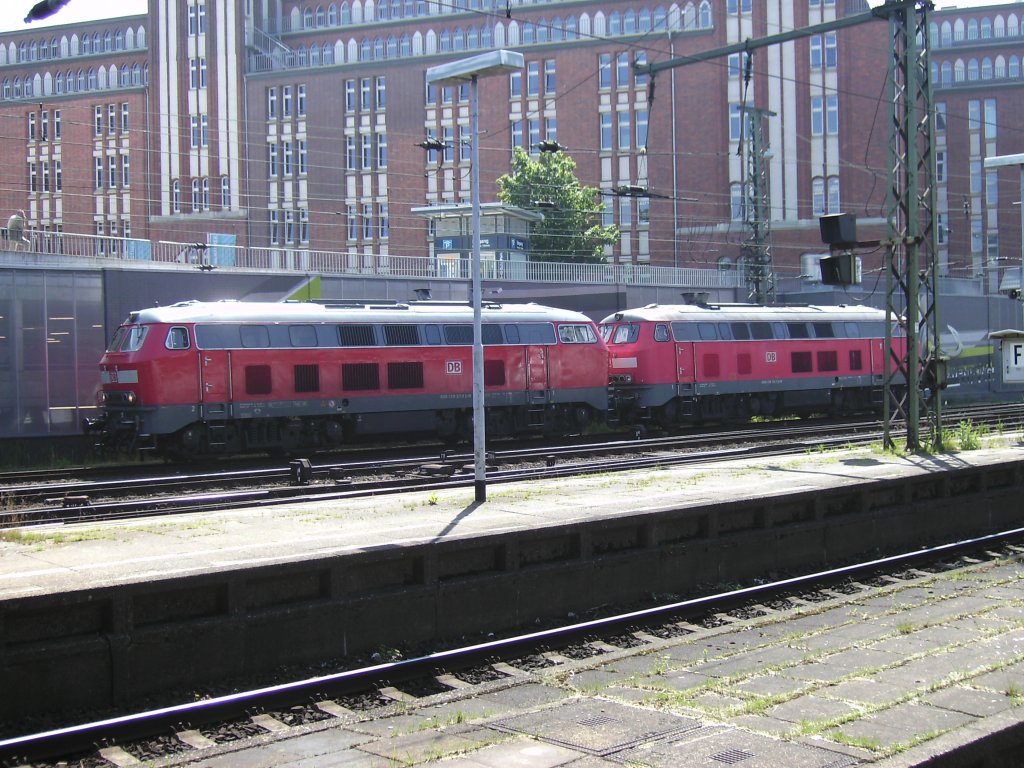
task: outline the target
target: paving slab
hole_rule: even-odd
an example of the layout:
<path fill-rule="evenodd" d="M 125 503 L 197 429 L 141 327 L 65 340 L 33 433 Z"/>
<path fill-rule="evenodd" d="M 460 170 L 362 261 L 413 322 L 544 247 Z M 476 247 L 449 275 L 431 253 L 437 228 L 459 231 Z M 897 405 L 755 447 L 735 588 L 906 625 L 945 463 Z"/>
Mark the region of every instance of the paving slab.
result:
<path fill-rule="evenodd" d="M 944 731 L 974 722 L 976 718 L 967 714 L 940 708 L 917 702 L 909 702 L 871 714 L 833 729 L 830 734 L 840 733 L 848 737 L 870 741 L 885 749 L 912 743 L 925 736 L 932 736 Z"/>
<path fill-rule="evenodd" d="M 489 746 L 473 752 L 471 756 L 464 756 L 444 761 L 443 768 L 558 768 L 569 765 L 579 767 L 580 752 L 555 745 L 538 742 L 532 739 L 520 737 L 505 743 Z"/>
<path fill-rule="evenodd" d="M 925 696 L 923 701 L 933 706 L 966 714 L 981 718 L 991 716 L 1009 709 L 1015 705 L 1013 700 L 1004 694 L 977 689 L 960 685 L 955 685 Z"/>
<path fill-rule="evenodd" d="M 814 695 L 808 695 L 781 704 L 770 709 L 766 714 L 777 719 L 794 723 L 822 721 L 828 721 L 860 712 L 858 708 L 847 703 Z"/>

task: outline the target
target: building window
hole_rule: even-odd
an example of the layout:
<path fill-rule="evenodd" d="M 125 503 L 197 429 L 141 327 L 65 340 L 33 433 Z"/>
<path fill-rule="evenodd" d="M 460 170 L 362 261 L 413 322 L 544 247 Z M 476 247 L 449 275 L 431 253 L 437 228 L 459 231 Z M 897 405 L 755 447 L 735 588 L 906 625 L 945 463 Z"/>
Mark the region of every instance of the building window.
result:
<path fill-rule="evenodd" d="M 382 169 L 386 168 L 388 163 L 387 152 L 387 134 L 382 132 L 376 135 L 377 145 L 376 160 L 378 169 Z"/>
<path fill-rule="evenodd" d="M 94 165 L 95 189 L 101 189 L 103 185 L 103 161 L 102 157 L 96 157 L 94 160 Z"/>
<path fill-rule="evenodd" d="M 292 160 L 292 142 L 289 140 L 284 140 L 282 146 L 282 175 L 288 177 L 293 175 Z"/>
<path fill-rule="evenodd" d="M 553 60 L 545 60 L 544 67 L 544 89 L 546 95 L 553 95 L 556 91 L 556 62 Z"/>
<path fill-rule="evenodd" d="M 512 121 L 511 126 L 511 143 L 513 148 L 517 147 L 522 148 L 523 146 L 523 125 L 521 120 Z"/>
<path fill-rule="evenodd" d="M 278 213 L 275 209 L 268 212 L 269 216 L 268 220 L 269 226 L 269 239 L 271 243 L 276 244 L 279 242 L 279 226 Z"/>
<path fill-rule="evenodd" d="M 612 117 L 611 113 L 606 112 L 600 114 L 600 147 L 602 151 L 612 151 Z"/>
<path fill-rule="evenodd" d="M 181 209 L 181 200 L 180 183 L 177 179 L 172 182 L 171 199 L 172 212 L 176 213 L 180 213 Z"/>
<path fill-rule="evenodd" d="M 286 118 L 291 117 L 292 111 L 292 86 L 283 86 L 282 91 L 282 115 Z"/>
<path fill-rule="evenodd" d="M 389 208 L 387 203 L 381 203 L 378 207 L 378 221 L 379 239 L 384 240 L 389 238 Z"/>
<path fill-rule="evenodd" d="M 199 121 L 198 116 L 190 116 L 191 132 L 191 147 L 195 148 L 199 146 Z"/>
<path fill-rule="evenodd" d="M 527 96 L 534 97 L 539 95 L 539 62 L 534 61 L 527 64 Z"/>
<path fill-rule="evenodd" d="M 62 191 L 62 165 L 61 160 L 54 160 L 53 164 L 54 182 L 54 190 L 58 193 Z"/>
<path fill-rule="evenodd" d="M 371 82 L 370 78 L 362 78 L 360 81 L 360 108 L 365 111 L 370 110 L 371 108 Z"/>
<path fill-rule="evenodd" d="M 598 79 L 599 88 L 603 89 L 607 89 L 611 87 L 611 54 L 602 54 L 599 56 Z"/>
<path fill-rule="evenodd" d="M 129 103 L 121 103 L 121 133 L 127 133 L 129 129 Z"/>
<path fill-rule="evenodd" d="M 370 134 L 361 134 L 361 158 L 363 170 L 371 170 L 373 166 L 373 136 Z"/>
<path fill-rule="evenodd" d="M 228 176 L 222 176 L 220 181 L 221 203 L 221 208 L 225 210 L 230 209 L 230 182 Z"/>
<path fill-rule="evenodd" d="M 103 112 L 101 106 L 94 106 L 94 135 L 98 137 L 102 136 L 103 128 Z"/>
<path fill-rule="evenodd" d="M 304 83 L 297 86 L 297 113 L 299 117 L 304 117 L 306 114 L 306 87 Z"/>
<path fill-rule="evenodd" d="M 201 146 L 209 146 L 209 123 L 207 114 L 200 117 L 201 135 Z"/>
<path fill-rule="evenodd" d="M 522 94 L 522 72 L 517 70 L 509 74 L 510 98 L 519 98 Z"/>
<path fill-rule="evenodd" d="M 382 110 L 386 108 L 386 78 L 383 76 L 377 76 L 375 82 L 376 107 L 378 110 Z"/>
<path fill-rule="evenodd" d="M 358 237 L 358 219 L 356 205 L 346 205 L 347 221 L 347 239 L 350 241 L 355 241 Z"/>
<path fill-rule="evenodd" d="M 299 242 L 308 243 L 309 239 L 309 220 L 308 209 L 303 208 L 299 210 Z"/>
<path fill-rule="evenodd" d="M 353 171 L 358 169 L 357 162 L 356 137 L 352 135 L 346 135 L 345 140 L 346 148 L 345 152 L 346 166 L 347 170 Z"/>
<path fill-rule="evenodd" d="M 824 99 L 820 96 L 815 96 L 811 98 L 811 132 L 812 136 L 819 136 L 823 135 L 824 129 Z"/>
<path fill-rule="evenodd" d="M 840 212 L 840 185 L 839 178 L 835 176 L 830 176 L 827 181 L 828 209 L 829 213 L 835 214 Z"/>
<path fill-rule="evenodd" d="M 108 113 L 107 130 L 109 136 L 115 133 L 117 128 L 117 106 L 114 104 L 108 104 Z"/>
<path fill-rule="evenodd" d="M 829 135 L 837 135 L 839 131 L 838 126 L 839 117 L 838 102 L 838 95 L 831 94 L 826 96 L 826 130 Z"/>
<path fill-rule="evenodd" d="M 628 88 L 630 80 L 630 66 L 628 53 L 622 52 L 616 55 L 616 87 L 621 89 Z"/>
<path fill-rule="evenodd" d="M 629 150 L 630 146 L 630 115 L 628 110 L 622 110 L 617 112 L 617 146 L 619 150 Z"/>
<path fill-rule="evenodd" d="M 362 235 L 364 240 L 372 240 L 373 234 L 373 205 L 368 203 L 362 205 Z"/>
<path fill-rule="evenodd" d="M 54 132 L 54 140 L 61 140 L 61 110 L 54 110 L 53 116 Z"/>
<path fill-rule="evenodd" d="M 278 147 L 276 143 L 268 143 L 268 176 L 272 178 L 278 176 Z"/>
<path fill-rule="evenodd" d="M 203 210 L 210 210 L 210 183 L 208 178 L 203 178 L 201 183 L 202 191 L 202 206 Z"/>
<path fill-rule="evenodd" d="M 201 210 L 200 187 L 199 179 L 193 179 L 191 185 L 191 204 L 193 213 Z"/>
<path fill-rule="evenodd" d="M 635 128 L 636 132 L 636 144 L 637 148 L 642 148 L 646 147 L 648 130 L 648 114 L 647 110 L 636 110 L 635 114 L 636 124 Z"/>
<path fill-rule="evenodd" d="M 277 116 L 277 87 L 268 88 L 267 95 L 267 115 L 268 119 L 275 119 Z"/>
<path fill-rule="evenodd" d="M 284 213 L 284 220 L 285 224 L 284 231 L 284 240 L 288 243 L 294 242 L 294 214 L 292 210 L 286 210 Z"/>
<path fill-rule="evenodd" d="M 985 99 L 984 103 L 985 117 L 985 138 L 990 140 L 996 138 L 997 131 L 996 114 L 996 99 Z"/>
<path fill-rule="evenodd" d="M 113 155 L 108 157 L 108 188 L 115 189 L 117 185 L 117 157 Z"/>
<path fill-rule="evenodd" d="M 306 140 L 298 140 L 298 171 L 301 176 L 307 174 L 308 168 L 308 164 L 307 145 Z"/>
<path fill-rule="evenodd" d="M 355 79 L 350 79 L 345 81 L 345 101 L 344 103 L 346 112 L 353 112 L 355 109 Z"/>
<path fill-rule="evenodd" d="M 35 162 L 29 162 L 28 166 L 29 178 L 29 183 L 28 185 L 30 193 L 34 193 L 38 191 L 37 184 L 37 168 Z M 100 172 L 99 184 L 97 184 L 97 188 L 102 184 L 102 169 L 101 167 Z M 102 163 L 99 159 L 98 162 Z"/>
<path fill-rule="evenodd" d="M 36 114 L 34 111 L 28 114 L 28 141 L 36 141 Z"/>

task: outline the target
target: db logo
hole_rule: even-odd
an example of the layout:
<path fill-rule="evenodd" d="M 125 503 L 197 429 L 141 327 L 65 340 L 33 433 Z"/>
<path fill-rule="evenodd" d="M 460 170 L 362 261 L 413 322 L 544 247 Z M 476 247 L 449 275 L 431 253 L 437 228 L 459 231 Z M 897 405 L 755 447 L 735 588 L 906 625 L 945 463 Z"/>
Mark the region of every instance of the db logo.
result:
<path fill-rule="evenodd" d="M 450 375 L 461 375 L 463 371 L 462 361 L 446 361 L 446 373 Z"/>
<path fill-rule="evenodd" d="M 777 360 L 777 353 L 773 351 L 766 351 L 765 355 L 765 359 L 767 363 L 775 363 Z"/>

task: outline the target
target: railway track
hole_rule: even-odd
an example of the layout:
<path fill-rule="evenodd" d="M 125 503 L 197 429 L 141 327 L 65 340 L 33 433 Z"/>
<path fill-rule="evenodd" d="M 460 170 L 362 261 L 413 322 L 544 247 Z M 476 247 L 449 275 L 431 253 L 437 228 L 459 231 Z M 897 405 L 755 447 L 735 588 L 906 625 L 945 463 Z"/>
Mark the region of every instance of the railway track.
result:
<path fill-rule="evenodd" d="M 256 506 L 472 486 L 472 454 L 447 451 L 435 456 L 421 455 L 314 464 L 306 460 L 293 460 L 288 466 L 249 468 L 197 473 L 174 472 L 134 477 L 0 487 L 0 527 L 71 523 Z M 872 443 L 881 440 L 882 432 L 878 422 L 817 423 L 800 421 L 771 423 L 745 429 L 647 438 L 637 434 L 628 439 L 596 440 L 569 445 L 514 448 L 489 453 L 488 483 L 507 483 L 584 474 L 634 470 L 732 458 L 752 457 Z M 947 413 L 947 423 L 969 419 L 973 425 L 1018 430 L 1024 422 L 1024 410 L 1018 405 L 999 405 Z"/>
<path fill-rule="evenodd" d="M 341 718 L 372 719 L 400 708 L 427 706 L 443 694 L 450 699 L 472 698 L 496 686 L 525 681 L 540 673 L 578 670 L 621 654 L 654 650 L 685 635 L 713 634 L 716 628 L 728 624 L 773 620 L 829 600 L 851 599 L 896 585 L 909 586 L 926 582 L 933 574 L 989 560 L 1021 556 L 1024 532 L 1021 528 L 824 571 L 690 599 L 602 616 L 588 621 L 423 654 L 416 657 L 339 670 L 244 691 L 78 725 L 0 740 L 0 763 L 7 765 L 50 763 L 89 765 L 126 764 L 130 761 L 163 758 L 199 759 L 225 743 L 271 733 L 284 736 L 289 729 Z"/>

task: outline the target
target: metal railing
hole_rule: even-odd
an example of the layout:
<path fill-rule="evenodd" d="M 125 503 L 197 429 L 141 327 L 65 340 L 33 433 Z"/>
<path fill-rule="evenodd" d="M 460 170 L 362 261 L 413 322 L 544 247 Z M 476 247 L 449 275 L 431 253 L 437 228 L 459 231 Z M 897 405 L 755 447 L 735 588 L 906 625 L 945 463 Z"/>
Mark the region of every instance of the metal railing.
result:
<path fill-rule="evenodd" d="M 18 250 L 76 258 L 185 265 L 213 269 L 233 269 L 392 278 L 406 278 L 462 281 L 470 278 L 470 259 L 455 259 L 277 247 L 244 247 L 224 244 L 159 241 L 27 230 L 26 237 L 31 245 L 22 245 Z M 481 264 L 483 279 L 514 282 L 570 283 L 574 284 L 675 286 L 699 289 L 736 288 L 743 282 L 740 272 L 697 268 L 679 268 L 645 265 L 601 263 L 527 262 L 484 259 Z M 5 231 L 0 250 L 15 250 L 15 243 L 7 243 Z"/>

